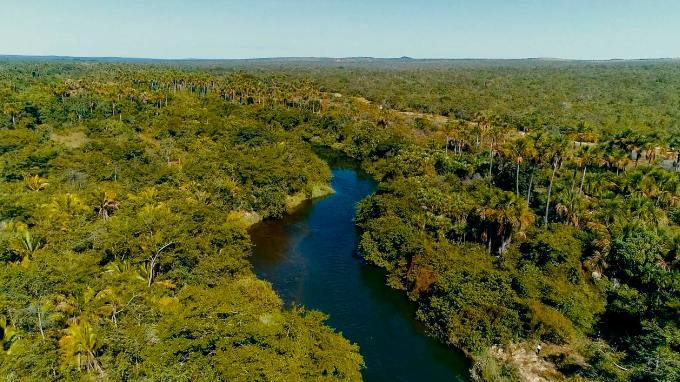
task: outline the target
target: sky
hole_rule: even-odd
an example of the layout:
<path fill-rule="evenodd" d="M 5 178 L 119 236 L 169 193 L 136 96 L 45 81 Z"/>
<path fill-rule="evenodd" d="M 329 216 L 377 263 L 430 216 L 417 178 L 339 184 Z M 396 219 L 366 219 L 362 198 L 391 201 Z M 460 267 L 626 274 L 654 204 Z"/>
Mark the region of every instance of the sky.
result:
<path fill-rule="evenodd" d="M 544 57 L 578 59 L 623 59 L 680 57 L 680 0 L 384 0 L 279 0 L 162 0 L 0 0 L 0 55 L 47 55 L 93 57 L 179 58 L 224 59 L 277 57 L 352 57 L 475 58 L 517 58 Z"/>

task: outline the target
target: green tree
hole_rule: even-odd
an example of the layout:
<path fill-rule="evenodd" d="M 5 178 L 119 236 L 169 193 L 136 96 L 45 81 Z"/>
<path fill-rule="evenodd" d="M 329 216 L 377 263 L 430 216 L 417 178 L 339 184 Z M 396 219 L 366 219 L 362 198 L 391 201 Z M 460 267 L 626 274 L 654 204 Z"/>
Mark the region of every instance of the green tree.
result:
<path fill-rule="evenodd" d="M 86 319 L 81 318 L 76 322 L 71 324 L 65 330 L 65 334 L 59 341 L 62 364 L 66 367 L 74 367 L 78 370 L 93 370 L 102 375 L 103 371 L 96 358 L 96 354 L 101 345 L 98 340 L 98 338 L 91 325 Z"/>
<path fill-rule="evenodd" d="M 483 219 L 487 221 L 498 225 L 498 232 L 501 244 L 499 248 L 499 254 L 503 254 L 514 235 L 523 235 L 527 228 L 533 223 L 535 218 L 522 197 L 511 192 L 507 192 L 496 188 L 490 188 L 489 191 L 482 193 L 481 198 L 479 212 Z M 489 251 L 491 248 L 491 242 L 489 238 Z"/>
<path fill-rule="evenodd" d="M 544 218 L 544 226 L 547 226 L 548 220 L 550 201 L 555 174 L 557 170 L 561 165 L 567 144 L 566 139 L 561 135 L 553 135 L 550 140 L 549 149 L 545 152 L 550 158 L 549 162 L 552 170 L 546 200 L 546 204 Z"/>
<path fill-rule="evenodd" d="M 530 160 L 536 156 L 537 154 L 530 139 L 521 137 L 507 143 L 504 149 L 505 153 L 509 156 L 516 165 L 515 184 L 516 188 L 515 193 L 520 195 L 519 188 L 519 183 L 520 165 L 524 163 L 526 160 Z"/>

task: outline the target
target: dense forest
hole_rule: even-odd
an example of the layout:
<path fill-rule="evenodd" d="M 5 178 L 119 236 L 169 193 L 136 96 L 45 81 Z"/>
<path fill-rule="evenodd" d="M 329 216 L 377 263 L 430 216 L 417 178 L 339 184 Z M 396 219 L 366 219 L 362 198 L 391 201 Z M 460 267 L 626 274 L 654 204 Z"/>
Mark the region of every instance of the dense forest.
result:
<path fill-rule="evenodd" d="M 243 220 L 280 217 L 295 200 L 327 192 L 330 170 L 300 138 L 299 122 L 315 118 L 315 104 L 307 98 L 304 110 L 293 104 L 309 96 L 281 87 L 291 104 L 268 95 L 266 107 L 252 96 L 264 98 L 264 85 L 240 85 L 237 79 L 216 78 L 158 68 L 93 64 L 8 62 L 0 64 L 4 114 L 0 130 L 1 174 L 0 299 L 0 375 L 7 380 L 165 380 L 246 381 L 359 380 L 362 361 L 357 348 L 325 325 L 323 313 L 296 308 L 286 311 L 269 284 L 256 279 L 247 260 L 251 245 Z"/>
<path fill-rule="evenodd" d="M 680 68 L 677 61 L 643 61 L 582 62 L 539 60 L 493 61 L 433 61 L 399 60 L 387 66 L 381 65 L 365 67 L 358 63 L 319 72 L 320 85 L 342 92 L 361 96 L 390 108 L 437 114 L 472 120 L 475 114 L 497 115 L 521 131 L 548 125 L 562 128 L 571 127 L 582 121 L 590 123 L 605 135 L 613 135 L 625 130 L 649 133 L 678 132 L 680 116 L 680 97 L 678 93 Z"/>
<path fill-rule="evenodd" d="M 675 381 L 680 379 L 680 187 L 677 134 L 680 121 L 680 64 L 673 62 L 424 62 L 405 60 L 381 62 L 125 63 L 7 60 L 0 62 L 0 259 L 0 342 L 0 375 L 9 380 L 361 380 L 361 350 L 324 325 L 324 314 L 299 307 L 286 309 L 268 284 L 253 277 L 248 260 L 250 242 L 245 227 L 260 219 L 276 219 L 302 199 L 329 193 L 330 169 L 315 153 L 314 146 L 331 147 L 361 164 L 379 183 L 377 192 L 359 204 L 355 222 L 363 232 L 359 250 L 367 261 L 388 270 L 387 284 L 405 291 L 418 307 L 418 315 L 436 338 L 463 349 L 474 359 L 473 378 L 482 381 L 516 381 L 532 377 L 521 361 L 540 363 L 542 380 L 607 381 Z M 544 350 L 533 358 L 519 357 L 533 352 L 539 342 Z"/>

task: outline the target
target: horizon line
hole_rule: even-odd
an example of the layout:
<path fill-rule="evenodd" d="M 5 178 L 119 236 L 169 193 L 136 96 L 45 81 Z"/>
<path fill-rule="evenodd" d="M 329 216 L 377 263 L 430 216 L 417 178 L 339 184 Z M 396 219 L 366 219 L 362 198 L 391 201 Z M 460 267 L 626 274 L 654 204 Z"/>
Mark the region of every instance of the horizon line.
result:
<path fill-rule="evenodd" d="M 26 55 L 0 54 L 0 59 L 39 59 L 90 60 L 95 61 L 99 60 L 162 61 L 189 61 L 253 61 L 276 60 L 384 60 L 441 61 L 517 61 L 534 60 L 557 61 L 586 62 L 639 61 L 659 61 L 680 60 L 680 57 L 625 58 L 590 59 L 572 58 L 548 57 L 499 58 L 475 58 L 471 57 L 463 58 L 411 57 L 407 56 L 395 57 L 351 56 L 294 56 L 262 57 L 240 58 L 198 58 L 194 57 L 182 58 L 164 58 L 142 57 L 110 56 L 81 56 L 59 55 Z"/>

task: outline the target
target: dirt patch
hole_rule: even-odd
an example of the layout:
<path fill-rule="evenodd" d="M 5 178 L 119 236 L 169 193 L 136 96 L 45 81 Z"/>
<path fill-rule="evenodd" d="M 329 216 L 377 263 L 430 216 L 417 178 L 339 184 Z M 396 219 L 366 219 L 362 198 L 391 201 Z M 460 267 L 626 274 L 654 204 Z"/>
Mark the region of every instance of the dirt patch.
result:
<path fill-rule="evenodd" d="M 302 192 L 292 195 L 286 196 L 286 207 L 287 213 L 292 213 L 303 201 L 329 195 L 335 192 L 329 185 L 319 184 L 321 185 L 314 185 L 310 196 Z M 239 220 L 248 227 L 249 227 L 263 220 L 262 215 L 256 212 L 239 210 L 239 211 L 230 211 L 230 219 Z"/>
<path fill-rule="evenodd" d="M 312 189 L 311 198 L 316 198 L 329 195 L 335 193 L 335 189 L 334 191 L 329 185 L 321 184 L 317 184 L 319 185 L 314 185 Z"/>
<path fill-rule="evenodd" d="M 444 124 L 449 122 L 449 118 L 441 115 L 431 114 L 416 112 L 398 112 L 403 116 L 411 119 L 420 118 L 425 119 L 435 124 L 440 125 Z"/>
<path fill-rule="evenodd" d="M 406 111 L 390 110 L 393 112 L 407 120 L 413 120 L 417 118 L 421 118 L 426 120 L 437 125 L 442 125 L 449 122 L 449 118 L 445 116 L 435 114 L 416 112 Z M 369 100 L 363 97 L 355 97 L 354 100 L 360 104 L 367 105 L 372 105 L 373 103 Z M 378 105 L 378 109 L 382 110 L 384 105 Z"/>
<path fill-rule="evenodd" d="M 503 347 L 494 346 L 490 349 L 490 353 L 493 357 L 502 362 L 512 366 L 522 381 L 531 382 L 547 382 L 562 381 L 565 377 L 558 369 L 553 360 L 562 360 L 562 363 L 566 363 L 578 367 L 584 368 L 588 366 L 585 361 L 573 345 L 565 345 L 543 344 L 540 354 L 536 354 L 536 344 L 530 343 L 522 343 L 518 344 L 513 344 Z"/>
<path fill-rule="evenodd" d="M 85 133 L 81 131 L 74 131 L 64 135 L 55 133 L 52 133 L 50 138 L 54 141 L 62 144 L 70 148 L 78 148 L 83 146 L 88 140 L 88 139 Z"/>
<path fill-rule="evenodd" d="M 329 195 L 335 192 L 330 186 L 326 185 L 315 185 L 313 188 L 310 196 L 303 192 L 298 193 L 293 195 L 288 195 L 286 198 L 286 209 L 288 213 L 292 213 L 295 209 L 297 207 L 305 201 L 311 199 Z"/>
<path fill-rule="evenodd" d="M 234 219 L 239 220 L 248 227 L 249 227 L 263 220 L 262 216 L 259 213 L 251 211 L 233 211 L 229 213 L 232 215 Z"/>

